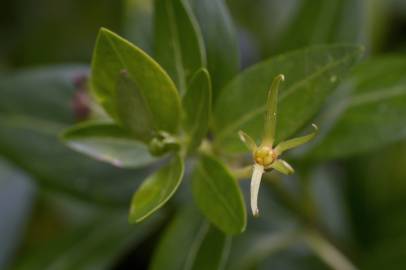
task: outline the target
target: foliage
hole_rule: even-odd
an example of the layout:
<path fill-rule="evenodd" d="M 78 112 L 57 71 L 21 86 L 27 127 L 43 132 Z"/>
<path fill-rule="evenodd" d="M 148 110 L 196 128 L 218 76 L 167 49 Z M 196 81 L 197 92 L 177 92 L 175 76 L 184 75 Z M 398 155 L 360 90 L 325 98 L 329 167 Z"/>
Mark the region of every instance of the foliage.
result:
<path fill-rule="evenodd" d="M 15 263 L 10 263 L 11 269 L 104 269 L 126 267 L 114 264 L 128 254 L 138 253 L 140 257 L 150 258 L 149 269 L 267 269 L 271 267 L 287 269 L 323 269 L 327 266 L 334 269 L 354 269 L 374 266 L 374 255 L 386 248 L 399 257 L 397 249 L 385 241 L 385 228 L 391 226 L 382 221 L 372 227 L 383 234 L 373 249 L 353 246 L 359 239 L 352 236 L 345 204 L 350 202 L 358 207 L 356 212 L 372 203 L 376 212 L 361 213 L 367 219 L 379 218 L 381 204 L 396 204 L 380 193 L 385 181 L 378 168 L 398 170 L 404 157 L 400 149 L 387 153 L 381 149 L 405 139 L 406 89 L 406 57 L 402 54 L 368 56 L 376 45 L 362 36 L 367 21 L 347 29 L 365 10 L 358 1 L 332 1 L 332 7 L 320 2 L 302 1 L 284 24 L 269 25 L 263 20 L 257 28 L 252 17 L 248 22 L 246 17 L 255 7 L 244 8 L 242 0 L 231 3 L 232 13 L 223 0 L 156 0 L 151 2 L 127 1 L 125 37 L 103 27 L 99 30 L 90 65 L 63 65 L 29 69 L 0 76 L 0 115 L 0 192 L 8 177 L 26 183 L 22 194 L 6 199 L 14 203 L 20 196 L 27 198 L 15 207 L 16 214 L 8 216 L 20 224 L 14 233 L 21 234 L 29 212 L 27 205 L 37 201 L 28 233 L 34 240 L 26 239 Z M 248 52 L 240 54 L 236 31 L 230 13 L 237 16 L 240 25 L 252 30 L 260 42 L 259 53 L 270 56 L 246 68 Z M 356 195 L 358 189 L 367 190 L 364 197 L 341 195 L 347 191 L 341 179 L 345 172 L 361 176 L 362 181 L 348 184 Z M 258 214 L 257 199 L 261 212 L 259 218 L 253 219 L 245 207 L 248 195 L 246 181 L 252 174 L 251 205 L 254 215 Z M 361 155 L 382 151 L 386 158 L 396 151 L 400 158 L 383 160 Z M 36 241 L 35 228 L 54 228 L 49 237 Z M 405 184 L 400 180 L 390 193 L 402 199 Z M 16 245 L 12 239 L 6 239 L 3 253 L 11 254 Z M 312 142 L 279 158 L 284 151 L 308 142 L 314 138 Z M 312 122 L 318 124 L 319 134 L 306 132 Z M 38 199 L 34 197 L 29 181 L 36 182 Z M 270 39 L 265 32 L 269 27 L 278 33 Z M 405 224 L 404 217 L 394 213 L 399 224 Z M 364 250 L 357 259 L 355 255 L 356 248 Z M 142 16 L 134 20 L 129 10 Z M 9 263 L 0 256 L 0 267 Z M 401 248 L 405 234 L 396 242 Z M 262 174 L 264 189 L 258 189 Z M 375 183 L 366 180 L 374 177 L 381 180 Z M 139 253 L 145 246 L 149 254 Z M 161 232 L 159 239 L 150 236 Z M 393 179 L 401 178 L 400 174 L 393 174 Z M 256 8 L 267 6 L 261 1 Z M 391 258 L 380 255 L 387 262 Z M 364 169 L 373 165 L 374 170 Z"/>

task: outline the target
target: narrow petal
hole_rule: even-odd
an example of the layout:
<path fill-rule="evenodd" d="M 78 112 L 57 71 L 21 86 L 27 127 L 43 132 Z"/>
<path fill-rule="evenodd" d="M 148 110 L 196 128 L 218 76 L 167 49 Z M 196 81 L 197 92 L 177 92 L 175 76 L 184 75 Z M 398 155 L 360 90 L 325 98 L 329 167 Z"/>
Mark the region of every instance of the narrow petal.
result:
<path fill-rule="evenodd" d="M 314 128 L 314 132 L 310 133 L 310 134 L 292 139 L 279 143 L 275 149 L 276 153 L 279 155 L 283 153 L 283 152 L 292 148 L 294 148 L 306 143 L 313 139 L 317 134 L 318 132 L 318 127 L 314 124 L 312 124 L 313 128 Z"/>
<path fill-rule="evenodd" d="M 254 164 L 253 172 L 251 180 L 251 206 L 252 212 L 254 216 L 258 216 L 259 212 L 257 203 L 258 199 L 258 194 L 261 180 L 263 172 L 264 172 L 264 168 L 263 166 L 258 164 Z"/>
<path fill-rule="evenodd" d="M 241 140 L 246 146 L 250 151 L 254 153 L 256 151 L 257 147 L 256 143 L 255 142 L 249 135 L 244 132 L 240 130 L 238 133 Z"/>
<path fill-rule="evenodd" d="M 270 167 L 286 175 L 289 175 L 294 173 L 294 169 L 292 168 L 290 164 L 289 164 L 285 161 L 281 159 L 277 159 Z"/>
<path fill-rule="evenodd" d="M 268 93 L 267 102 L 266 107 L 267 105 L 267 110 L 265 120 L 264 130 L 264 134 L 262 142 L 262 145 L 267 145 L 272 146 L 274 141 L 277 116 L 278 89 L 280 82 L 284 80 L 284 75 L 280 74 L 274 78 L 272 84 Z"/>

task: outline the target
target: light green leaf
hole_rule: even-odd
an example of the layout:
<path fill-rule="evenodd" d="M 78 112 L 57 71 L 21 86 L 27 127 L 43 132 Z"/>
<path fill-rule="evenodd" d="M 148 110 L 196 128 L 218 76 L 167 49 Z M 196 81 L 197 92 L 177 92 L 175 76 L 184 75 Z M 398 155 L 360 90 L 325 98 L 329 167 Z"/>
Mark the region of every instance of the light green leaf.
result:
<path fill-rule="evenodd" d="M 144 166 L 156 160 L 150 155 L 146 146 L 135 139 L 133 135 L 128 131 L 112 123 L 96 122 L 86 122 L 72 127 L 64 131 L 62 135 L 63 140 L 73 149 L 77 151 L 90 156 L 98 160 L 107 162 L 119 167 L 125 167 L 134 168 Z"/>
<path fill-rule="evenodd" d="M 239 53 L 237 33 L 224 0 L 189 0 L 192 4 L 195 13 L 203 34 L 207 53 L 208 69 L 212 77 L 213 91 L 213 100 L 216 100 L 222 88 L 240 69 L 239 57 Z"/>
<path fill-rule="evenodd" d="M 213 227 L 198 213 L 198 209 L 191 207 L 182 208 L 177 214 L 165 231 L 154 253 L 150 270 L 172 269 L 175 270 L 195 270 L 206 269 L 219 270 L 223 268 L 227 258 L 231 242 L 231 238 L 224 235 L 224 234 Z"/>
<path fill-rule="evenodd" d="M 313 157 L 319 159 L 341 158 L 378 149 L 390 143 L 398 141 L 406 137 L 405 117 L 406 113 L 406 82 L 405 77 L 406 57 L 396 55 L 376 58 L 366 61 L 357 67 L 349 78 L 342 85 L 350 93 L 339 99 L 332 100 L 332 103 L 327 105 L 320 121 L 322 133 L 309 154 Z"/>
<path fill-rule="evenodd" d="M 362 50 L 358 46 L 337 45 L 313 47 L 278 56 L 249 68 L 231 81 L 225 88 L 215 104 L 213 122 L 215 138 L 215 146 L 223 151 L 239 152 L 244 151 L 244 146 L 238 141 L 237 130 L 242 129 L 255 138 L 261 137 L 263 126 L 263 119 L 266 109 L 266 99 L 268 88 L 275 76 L 281 73 L 285 74 L 285 81 L 281 86 L 279 97 L 278 112 L 279 110 L 276 137 L 276 143 L 294 134 L 315 115 L 323 104 L 325 99 L 331 92 L 337 84 L 337 82 L 356 61 L 359 57 Z"/>
<path fill-rule="evenodd" d="M 203 139 L 207 134 L 211 110 L 211 86 L 210 77 L 208 73 L 205 69 L 201 69 L 195 74 L 190 83 L 188 90 L 183 98 L 182 102 L 185 113 L 184 127 L 188 134 L 189 138 L 189 151 L 192 151 L 198 147 Z"/>
<path fill-rule="evenodd" d="M 131 130 L 135 136 L 137 138 L 147 143 L 152 139 L 155 131 L 152 113 L 147 103 L 135 82 L 130 79 L 126 70 L 120 72 L 117 84 L 116 91 L 117 95 L 116 100 L 117 115 L 121 124 Z"/>
<path fill-rule="evenodd" d="M 240 233 L 245 230 L 246 224 L 246 211 L 242 195 L 235 179 L 228 171 L 224 165 L 213 157 L 206 155 L 202 155 L 200 161 L 194 171 L 192 185 L 194 198 L 197 204 L 209 220 L 222 231 L 228 234 L 233 234 Z"/>
<path fill-rule="evenodd" d="M 175 155 L 168 164 L 161 168 L 152 175 L 148 177 L 134 194 L 131 205 L 129 216 L 129 220 L 132 224 L 141 221 L 153 213 L 165 204 L 172 196 L 180 185 L 184 171 L 184 165 L 183 161 L 179 155 Z"/>
<path fill-rule="evenodd" d="M 155 0 L 155 15 L 154 19 L 155 25 L 155 52 L 158 62 L 168 71 L 181 93 L 186 93 L 187 83 L 194 73 L 200 68 L 205 66 L 206 59 L 203 41 L 201 35 L 199 27 L 186 1 L 180 0 Z"/>
<path fill-rule="evenodd" d="M 180 120 L 180 99 L 173 82 L 162 68 L 150 57 L 140 49 L 136 47 L 124 39 L 106 29 L 102 28 L 99 33 L 93 55 L 92 66 L 91 83 L 93 92 L 99 102 L 114 119 L 118 119 L 117 105 L 116 101 L 117 95 L 116 90 L 117 80 L 121 71 L 126 70 L 128 74 L 128 78 L 137 85 L 137 89 L 144 99 L 151 112 L 153 125 L 156 129 L 167 131 L 173 134 L 177 130 Z"/>

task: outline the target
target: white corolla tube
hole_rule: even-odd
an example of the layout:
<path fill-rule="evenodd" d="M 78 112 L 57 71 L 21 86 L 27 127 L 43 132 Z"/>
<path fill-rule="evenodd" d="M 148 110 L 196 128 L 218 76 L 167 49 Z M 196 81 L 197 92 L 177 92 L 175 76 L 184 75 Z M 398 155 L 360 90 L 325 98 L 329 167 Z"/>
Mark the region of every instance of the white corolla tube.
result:
<path fill-rule="evenodd" d="M 263 166 L 258 164 L 254 164 L 252 177 L 251 180 L 250 190 L 251 196 L 251 209 L 254 216 L 258 216 L 259 212 L 258 207 L 258 195 L 261 179 L 264 172 L 264 168 Z"/>

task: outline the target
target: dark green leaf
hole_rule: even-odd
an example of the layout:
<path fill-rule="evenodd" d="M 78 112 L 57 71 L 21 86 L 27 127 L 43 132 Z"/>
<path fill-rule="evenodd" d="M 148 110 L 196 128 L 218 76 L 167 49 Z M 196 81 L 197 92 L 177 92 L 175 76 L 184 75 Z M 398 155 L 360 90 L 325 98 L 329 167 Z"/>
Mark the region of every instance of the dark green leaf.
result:
<path fill-rule="evenodd" d="M 315 44 L 340 43 L 361 43 L 367 45 L 368 41 L 365 34 L 366 20 L 359 20 L 367 14 L 367 10 L 362 0 L 331 0 L 328 3 L 322 0 L 304 0 L 299 2 L 289 24 L 282 30 L 278 39 L 274 40 L 270 44 L 273 52 L 279 53 Z"/>
<path fill-rule="evenodd" d="M 35 189 L 33 184 L 25 174 L 1 158 L 0 159 L 0 220 L 4 221 L 0 225 L 0 231 L 2 232 L 0 235 L 0 269 L 7 269 L 15 252 L 21 244 L 22 239 L 21 235 L 25 234 L 26 227 L 26 223 L 30 220 L 32 207 L 34 205 Z"/>
<path fill-rule="evenodd" d="M 93 122 L 87 122 L 72 127 L 64 131 L 62 135 L 63 140 L 73 149 L 88 155 L 98 160 L 107 162 L 119 167 L 125 167 L 134 168 L 143 166 L 152 162 L 156 159 L 150 155 L 147 146 L 136 140 L 129 131 L 123 129 L 113 123 Z"/>
<path fill-rule="evenodd" d="M 184 127 L 188 134 L 189 138 L 189 150 L 193 150 L 200 145 L 201 141 L 207 135 L 209 121 L 211 110 L 211 85 L 209 73 L 204 69 L 200 69 L 192 79 L 187 91 L 182 102 L 185 113 Z"/>
<path fill-rule="evenodd" d="M 141 50 L 117 35 L 106 29 L 102 28 L 99 33 L 93 55 L 91 81 L 93 92 L 100 103 L 113 118 L 117 119 L 116 99 L 117 95 L 116 90 L 117 80 L 121 71 L 126 70 L 128 76 L 137 86 L 138 91 L 140 92 L 151 112 L 153 124 L 158 130 L 163 130 L 173 133 L 177 130 L 180 119 L 180 99 L 175 86 L 172 81 L 163 69 L 150 57 Z"/>
<path fill-rule="evenodd" d="M 88 74 L 86 66 L 75 65 L 70 65 L 66 66 L 53 66 L 42 68 L 31 69 L 4 75 L 1 79 L 0 84 L 0 94 L 5 98 L 0 98 L 0 112 L 6 114 L 22 114 L 63 123 L 73 123 L 74 119 L 74 113 L 72 105 L 75 90 L 74 81 Z"/>
<path fill-rule="evenodd" d="M 235 234 L 244 231 L 246 224 L 246 211 L 243 198 L 240 190 L 237 184 L 237 180 L 232 176 L 221 162 L 210 156 L 206 155 L 202 155 L 200 160 L 193 174 L 193 194 L 197 204 L 209 220 L 221 230 L 228 234 Z"/>
<path fill-rule="evenodd" d="M 180 185 L 183 176 L 184 168 L 183 161 L 179 155 L 174 155 L 171 160 L 170 163 L 161 168 L 152 175 L 147 178 L 135 193 L 132 200 L 129 217 L 129 221 L 133 223 L 141 221 L 153 213 L 165 204 L 172 196 Z"/>
<path fill-rule="evenodd" d="M 314 47 L 279 56 L 258 64 L 248 69 L 231 81 L 222 92 L 214 107 L 214 116 L 215 146 L 222 150 L 238 152 L 245 150 L 244 145 L 239 142 L 237 133 L 240 128 L 255 138 L 260 138 L 263 130 L 263 121 L 266 109 L 266 95 L 273 78 L 282 72 L 285 76 L 285 81 L 281 86 L 279 97 L 278 109 L 279 113 L 276 131 L 276 143 L 292 135 L 307 123 L 319 110 L 325 99 L 336 85 L 338 80 L 358 59 L 362 50 L 357 46 L 333 45 L 327 46 Z"/>
<path fill-rule="evenodd" d="M 135 82 L 129 78 L 127 70 L 123 70 L 120 74 L 118 80 L 116 90 L 117 95 L 116 100 L 117 115 L 121 124 L 131 130 L 138 139 L 148 143 L 152 139 L 155 130 L 152 113 L 147 103 Z"/>
<path fill-rule="evenodd" d="M 199 27 L 186 1 L 180 0 L 155 0 L 155 51 L 158 62 L 166 69 L 176 83 L 181 93 L 186 93 L 187 83 L 194 73 L 200 68 L 206 65 L 204 46 Z"/>
<path fill-rule="evenodd" d="M 58 134 L 69 125 L 74 124 L 74 114 L 71 105 L 75 90 L 73 82 L 77 76 L 82 77 L 87 70 L 76 66 L 49 66 L 51 67 L 23 71 L 7 75 L 0 83 L 0 94 L 8 97 L 0 100 L 0 155 L 30 175 L 40 187 L 45 187 L 51 191 L 63 193 L 84 200 L 118 206 L 127 205 L 134 188 L 146 175 L 146 170 L 136 170 L 118 169 L 86 157 L 71 150 L 58 140 Z"/>
<path fill-rule="evenodd" d="M 152 262 L 151 270 L 169 269 L 176 270 L 181 270 L 185 269 L 194 270 L 207 270 L 205 269 L 218 270 L 223 269 L 225 261 L 227 257 L 231 242 L 231 238 L 226 236 L 215 228 L 210 226 L 202 217 L 194 207 L 188 207 L 183 209 L 175 216 L 174 220 L 170 223 L 163 236 L 154 255 Z"/>
<path fill-rule="evenodd" d="M 226 5 L 223 0 L 188 0 L 191 2 L 202 31 L 204 38 L 207 52 L 208 70 L 212 77 L 213 89 L 213 96 L 214 100 L 217 98 L 222 88 L 239 70 L 239 51 L 238 44 L 239 44 L 236 31 Z"/>
<path fill-rule="evenodd" d="M 16 258 L 14 267 L 9 269 L 22 270 L 28 269 L 32 270 L 55 269 L 63 270 L 82 269 L 95 269 L 102 270 L 113 269 L 122 256 L 130 248 L 136 247 L 160 225 L 162 217 L 152 218 L 147 222 L 136 227 L 129 225 L 124 211 L 113 211 L 102 208 L 81 204 L 74 200 L 70 201 L 52 200 L 44 202 L 42 197 L 42 207 L 34 218 L 27 232 L 28 240 L 19 254 Z M 50 203 L 60 203 L 51 207 Z"/>
<path fill-rule="evenodd" d="M 350 94 L 339 100 L 335 99 L 328 107 L 321 120 L 321 129 L 325 132 L 321 134 L 320 139 L 310 154 L 317 158 L 341 158 L 376 149 L 392 142 L 398 141 L 406 137 L 405 117 L 406 113 L 406 82 L 405 78 L 406 58 L 402 56 L 390 56 L 369 60 L 358 66 L 350 77 L 343 83 L 343 87 L 349 87 Z"/>

